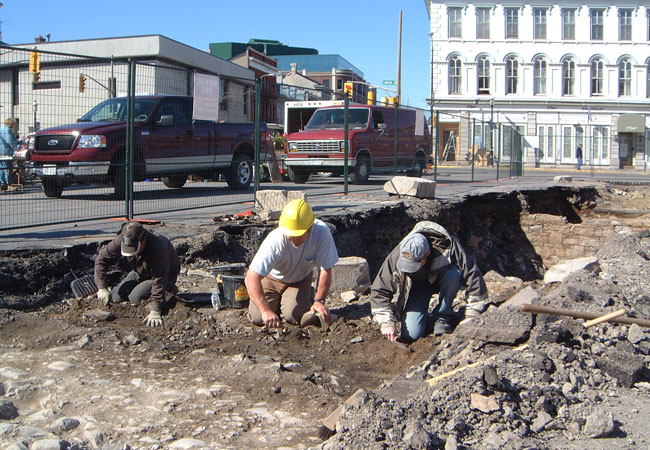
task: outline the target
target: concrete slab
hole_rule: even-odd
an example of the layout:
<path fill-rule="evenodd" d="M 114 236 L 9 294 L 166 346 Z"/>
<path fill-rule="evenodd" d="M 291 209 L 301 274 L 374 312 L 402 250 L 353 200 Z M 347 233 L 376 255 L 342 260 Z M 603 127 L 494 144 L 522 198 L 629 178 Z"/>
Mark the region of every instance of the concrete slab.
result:
<path fill-rule="evenodd" d="M 396 176 L 384 184 L 384 191 L 390 194 L 405 195 L 420 198 L 434 198 L 435 196 L 436 182 L 434 181 L 421 178 L 408 177 L 404 176 Z"/>

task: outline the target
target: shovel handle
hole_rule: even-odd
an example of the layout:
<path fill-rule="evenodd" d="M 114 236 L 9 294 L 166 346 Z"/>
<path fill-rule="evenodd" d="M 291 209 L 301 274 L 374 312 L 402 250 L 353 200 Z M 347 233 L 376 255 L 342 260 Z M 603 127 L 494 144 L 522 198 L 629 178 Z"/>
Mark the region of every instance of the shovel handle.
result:
<path fill-rule="evenodd" d="M 590 319 L 596 319 L 602 316 L 602 313 L 595 313 L 557 308 L 538 305 L 524 304 L 520 306 L 523 312 L 536 313 L 550 314 L 567 316 L 575 318 Z M 617 317 L 610 320 L 612 322 L 627 324 L 636 324 L 640 326 L 650 328 L 650 320 L 627 317 Z"/>

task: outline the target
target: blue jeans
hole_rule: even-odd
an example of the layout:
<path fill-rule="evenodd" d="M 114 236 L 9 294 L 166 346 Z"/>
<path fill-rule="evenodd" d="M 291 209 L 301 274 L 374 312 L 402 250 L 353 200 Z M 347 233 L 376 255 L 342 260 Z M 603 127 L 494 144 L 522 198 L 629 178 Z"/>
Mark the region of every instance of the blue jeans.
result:
<path fill-rule="evenodd" d="M 462 279 L 462 275 L 459 269 L 455 265 L 451 265 L 445 272 L 441 273 L 435 283 L 432 285 L 428 283 L 414 283 L 411 287 L 402 317 L 401 326 L 401 338 L 408 342 L 414 341 L 424 336 L 426 329 L 426 323 L 430 301 L 433 294 L 439 293 L 439 300 L 432 314 L 438 317 L 451 321 L 453 320 L 455 313 L 452 308 L 452 304 L 461 285 Z"/>
<path fill-rule="evenodd" d="M 9 172 L 7 168 L 0 168 L 0 185 L 6 185 L 10 184 L 10 177 Z"/>
<path fill-rule="evenodd" d="M 583 158 L 579 157 L 577 159 L 577 168 L 579 171 L 583 162 Z"/>

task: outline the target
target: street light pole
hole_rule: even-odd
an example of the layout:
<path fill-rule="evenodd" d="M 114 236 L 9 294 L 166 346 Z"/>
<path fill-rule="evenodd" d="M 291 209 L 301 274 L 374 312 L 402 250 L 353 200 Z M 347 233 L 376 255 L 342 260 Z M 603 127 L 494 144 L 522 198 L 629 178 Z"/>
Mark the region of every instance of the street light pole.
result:
<path fill-rule="evenodd" d="M 1 25 L 2 27 L 2 21 L 0 21 L 0 42 L 2 42 L 2 30 Z M 0 8 L 4 7 L 3 6 L 3 3 L 0 2 Z"/>
<path fill-rule="evenodd" d="M 38 131 L 37 126 L 37 112 L 38 104 L 35 98 L 33 101 L 33 131 L 36 132 Z"/>

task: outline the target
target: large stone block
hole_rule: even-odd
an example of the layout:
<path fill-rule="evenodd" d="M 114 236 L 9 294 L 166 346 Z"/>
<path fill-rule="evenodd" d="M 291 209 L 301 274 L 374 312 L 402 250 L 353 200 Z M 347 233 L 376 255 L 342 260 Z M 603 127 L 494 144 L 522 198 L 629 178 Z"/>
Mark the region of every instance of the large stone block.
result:
<path fill-rule="evenodd" d="M 557 264 L 552 267 L 544 274 L 544 283 L 561 282 L 570 274 L 579 270 L 583 269 L 591 271 L 594 273 L 600 272 L 600 268 L 598 260 L 596 257 L 583 257 L 570 260 L 563 263 Z"/>
<path fill-rule="evenodd" d="M 367 262 L 364 258 L 352 256 L 340 258 L 339 262 L 332 268 L 332 279 L 329 296 L 333 297 L 338 296 L 342 293 L 348 291 L 353 291 L 358 294 L 362 294 L 368 291 L 371 283 L 369 272 L 369 267 Z"/>
<path fill-rule="evenodd" d="M 261 210 L 276 211 L 281 211 L 288 202 L 297 198 L 307 201 L 307 195 L 302 191 L 269 190 L 259 190 L 256 195 L 256 207 Z"/>
<path fill-rule="evenodd" d="M 646 371 L 644 362 L 642 357 L 632 352 L 625 352 L 615 347 L 597 359 L 598 367 L 612 377 L 617 379 L 620 384 L 625 387 L 630 388 L 638 381 L 642 380 Z"/>
<path fill-rule="evenodd" d="M 516 307 L 503 307 L 487 312 L 466 322 L 462 322 L 456 329 L 454 333 L 460 337 L 486 342 L 506 344 L 518 344 L 528 340 L 532 326 L 532 316 L 522 312 Z"/>
<path fill-rule="evenodd" d="M 436 183 L 435 181 L 412 177 L 400 176 L 396 176 L 384 184 L 384 191 L 390 194 L 405 195 L 421 198 L 435 198 L 435 193 Z"/>

